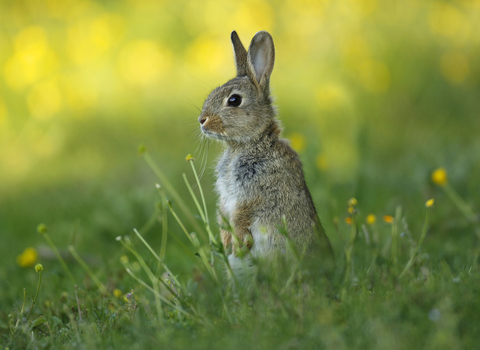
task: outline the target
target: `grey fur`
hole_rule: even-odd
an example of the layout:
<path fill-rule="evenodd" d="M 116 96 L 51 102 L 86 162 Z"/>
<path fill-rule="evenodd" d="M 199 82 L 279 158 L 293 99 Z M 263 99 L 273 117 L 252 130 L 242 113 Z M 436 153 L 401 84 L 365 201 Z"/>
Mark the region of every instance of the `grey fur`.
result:
<path fill-rule="evenodd" d="M 226 149 L 220 158 L 216 169 L 217 179 L 216 188 L 219 195 L 219 222 L 226 218 L 242 242 L 248 246 L 254 256 L 265 257 L 282 255 L 285 250 L 285 238 L 277 231 L 282 222 L 282 215 L 286 218 L 288 234 L 299 247 L 306 246 L 317 255 L 331 255 L 330 245 L 321 225 L 309 191 L 306 184 L 302 167 L 298 154 L 290 147 L 287 141 L 279 137 L 281 131 L 270 96 L 269 82 L 275 59 L 273 39 L 268 32 L 261 31 L 254 36 L 247 53 L 235 31 L 231 37 L 235 55 L 237 77 L 212 91 L 205 102 L 199 119 L 202 131 L 207 136 L 223 141 L 226 145 Z M 227 105 L 229 98 L 235 93 L 243 98 L 240 106 L 234 107 Z M 226 247 L 232 243 L 231 233 L 222 228 L 222 241 Z M 318 242 L 321 250 L 312 249 Z M 247 241 L 253 237 L 253 245 Z"/>
<path fill-rule="evenodd" d="M 233 47 L 235 57 L 235 61 L 237 70 L 237 77 L 246 76 L 247 74 L 247 65 L 244 64 L 247 62 L 247 52 L 241 42 L 239 37 L 235 31 L 234 30 L 231 34 L 231 39 Z"/>

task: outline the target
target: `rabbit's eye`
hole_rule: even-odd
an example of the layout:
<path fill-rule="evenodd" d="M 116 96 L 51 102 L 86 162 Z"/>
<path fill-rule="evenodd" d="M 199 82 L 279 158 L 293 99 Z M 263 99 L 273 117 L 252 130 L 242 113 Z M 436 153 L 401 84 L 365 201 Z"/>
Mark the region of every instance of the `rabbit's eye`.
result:
<path fill-rule="evenodd" d="M 241 96 L 237 94 L 233 94 L 233 95 L 229 97 L 227 104 L 228 106 L 237 107 L 242 103 L 242 98 Z"/>

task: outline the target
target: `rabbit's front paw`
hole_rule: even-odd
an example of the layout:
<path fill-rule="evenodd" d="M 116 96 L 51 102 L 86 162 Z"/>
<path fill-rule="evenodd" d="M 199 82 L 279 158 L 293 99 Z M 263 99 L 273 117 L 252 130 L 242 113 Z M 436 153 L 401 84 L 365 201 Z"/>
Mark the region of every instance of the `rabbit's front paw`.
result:
<path fill-rule="evenodd" d="M 250 251 L 253 246 L 253 237 L 250 232 L 249 234 L 244 237 L 243 239 L 243 243 L 244 247 L 246 247 Z"/>
<path fill-rule="evenodd" d="M 250 251 L 253 246 L 254 240 L 253 242 L 253 237 L 250 232 L 249 232 L 239 237 L 238 238 L 237 243 L 232 246 L 232 251 L 234 255 L 235 256 L 239 257 L 243 257 L 247 255 Z"/>

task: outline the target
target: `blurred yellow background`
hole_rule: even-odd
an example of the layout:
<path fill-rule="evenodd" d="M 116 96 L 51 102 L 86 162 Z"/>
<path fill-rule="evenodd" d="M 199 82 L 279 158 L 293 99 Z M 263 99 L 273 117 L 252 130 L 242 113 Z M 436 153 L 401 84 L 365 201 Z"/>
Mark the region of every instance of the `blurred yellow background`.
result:
<path fill-rule="evenodd" d="M 326 348 L 401 348 L 414 344 L 434 344 L 433 348 L 478 347 L 478 284 L 480 180 L 480 0 L 0 0 L 0 340 L 12 340 L 11 348 L 56 346 L 114 348 L 153 348 L 153 344 L 168 343 L 170 348 L 209 348 L 228 340 L 228 348 L 254 340 L 256 347 L 296 347 L 314 343 Z M 189 242 L 203 236 L 179 205 L 180 197 L 195 215 L 196 209 L 181 173 L 193 184 L 192 163 L 199 173 L 211 224 L 215 220 L 214 164 L 223 146 L 201 138 L 197 118 L 209 92 L 236 75 L 230 37 L 235 29 L 247 48 L 256 31 L 269 30 L 275 42 L 276 60 L 270 83 L 284 132 L 304 164 L 305 178 L 338 263 L 330 282 L 309 285 L 309 273 L 302 273 L 303 257 L 288 253 L 285 266 L 295 260 L 295 269 L 259 275 L 249 288 L 237 287 L 227 270 L 216 279 L 205 278 L 198 251 L 210 255 L 208 243 L 200 247 Z M 158 279 L 139 271 L 146 263 L 169 288 L 160 288 L 165 313 L 160 312 L 159 299 L 124 271 L 126 254 L 132 257 L 132 271 L 155 286 Z M 172 184 L 178 196 L 158 178 L 138 151 L 141 144 Z M 129 235 L 142 258 L 133 255 L 115 238 Z M 78 282 L 72 283 L 55 256 L 60 254 Z M 157 251 L 173 275 L 164 275 L 152 251 Z M 32 267 L 39 261 L 45 268 L 40 294 L 40 276 Z M 132 231 L 135 227 L 153 249 L 150 253 Z M 412 267 L 401 281 L 403 263 Z M 103 289 L 107 288 L 118 299 L 115 303 Z M 195 163 L 184 161 L 187 154 L 195 156 Z"/>
<path fill-rule="evenodd" d="M 363 136 L 381 160 L 393 156 L 409 143 L 414 150 L 428 145 L 432 155 L 445 138 L 465 142 L 480 130 L 478 119 L 480 36 L 480 0 L 439 1 L 311 0 L 168 1 L 138 0 L 108 1 L 71 0 L 1 1 L 0 13 L 0 190 L 11 193 L 33 187 L 85 179 L 95 179 L 134 152 L 137 143 L 154 144 L 156 152 L 179 156 L 196 149 L 197 113 L 209 91 L 235 75 L 229 34 L 236 29 L 246 47 L 257 30 L 271 31 L 276 45 L 276 64 L 272 77 L 272 87 L 280 108 L 280 116 L 296 150 L 312 149 L 312 160 L 320 170 L 328 171 L 335 181 L 350 181 L 358 171 Z"/>

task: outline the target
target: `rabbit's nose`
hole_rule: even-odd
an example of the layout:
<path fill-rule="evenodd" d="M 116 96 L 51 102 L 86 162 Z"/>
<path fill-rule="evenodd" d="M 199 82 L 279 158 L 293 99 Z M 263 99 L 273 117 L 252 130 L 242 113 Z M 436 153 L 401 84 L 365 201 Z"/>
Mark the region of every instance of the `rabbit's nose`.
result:
<path fill-rule="evenodd" d="M 198 120 L 202 126 L 208 119 L 208 117 L 202 116 L 201 115 L 198 119 Z"/>

